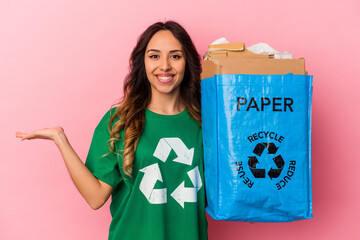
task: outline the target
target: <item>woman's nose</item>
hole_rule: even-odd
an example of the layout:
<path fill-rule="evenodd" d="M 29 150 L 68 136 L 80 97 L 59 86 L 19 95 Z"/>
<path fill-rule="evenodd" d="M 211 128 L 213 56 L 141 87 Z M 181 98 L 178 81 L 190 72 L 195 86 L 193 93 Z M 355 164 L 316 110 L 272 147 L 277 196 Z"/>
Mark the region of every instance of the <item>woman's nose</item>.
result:
<path fill-rule="evenodd" d="M 171 65 L 169 59 L 170 58 L 163 58 L 161 62 L 161 66 L 160 67 L 162 71 L 167 71 L 171 69 Z"/>

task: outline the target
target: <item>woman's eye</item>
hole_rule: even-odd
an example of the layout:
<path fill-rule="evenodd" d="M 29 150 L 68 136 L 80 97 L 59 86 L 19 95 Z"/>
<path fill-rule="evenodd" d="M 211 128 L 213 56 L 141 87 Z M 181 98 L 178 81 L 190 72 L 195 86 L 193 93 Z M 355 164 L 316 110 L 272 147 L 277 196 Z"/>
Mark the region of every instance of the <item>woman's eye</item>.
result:
<path fill-rule="evenodd" d="M 172 55 L 171 58 L 178 59 L 182 58 L 181 57 L 180 55 Z"/>
<path fill-rule="evenodd" d="M 154 59 L 156 59 L 160 57 L 157 55 L 152 55 L 148 57 Z"/>

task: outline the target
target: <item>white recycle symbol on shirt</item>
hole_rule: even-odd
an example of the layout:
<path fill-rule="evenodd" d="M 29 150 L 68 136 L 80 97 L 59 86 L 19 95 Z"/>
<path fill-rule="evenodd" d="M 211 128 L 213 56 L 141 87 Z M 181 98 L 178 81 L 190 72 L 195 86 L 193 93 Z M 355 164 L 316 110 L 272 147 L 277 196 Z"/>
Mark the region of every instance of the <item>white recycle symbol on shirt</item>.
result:
<path fill-rule="evenodd" d="M 163 204 L 167 202 L 167 188 L 154 189 L 155 185 L 158 180 L 163 182 L 161 172 L 158 163 L 155 163 L 139 170 L 144 173 L 144 174 L 139 187 L 142 192 L 151 204 Z M 193 160 L 194 148 L 188 149 L 180 138 L 163 138 L 160 139 L 153 155 L 155 157 L 164 162 L 166 161 L 172 149 L 173 149 L 178 157 L 172 161 L 191 166 Z M 184 202 L 197 202 L 197 193 L 202 186 L 202 183 L 198 166 L 187 172 L 187 173 L 194 187 L 190 188 L 185 187 L 185 180 L 171 193 L 171 195 L 184 209 Z"/>

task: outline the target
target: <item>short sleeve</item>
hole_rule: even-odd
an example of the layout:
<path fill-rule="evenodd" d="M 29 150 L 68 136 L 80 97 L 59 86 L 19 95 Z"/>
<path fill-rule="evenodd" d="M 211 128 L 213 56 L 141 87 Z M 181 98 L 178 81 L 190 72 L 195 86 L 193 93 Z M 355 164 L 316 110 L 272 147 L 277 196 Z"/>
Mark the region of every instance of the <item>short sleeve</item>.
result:
<path fill-rule="evenodd" d="M 89 151 L 86 160 L 85 164 L 87 168 L 91 171 L 94 176 L 100 180 L 108 184 L 114 188 L 120 183 L 122 179 L 119 168 L 117 155 L 113 153 L 109 154 L 110 150 L 108 147 L 107 142 L 110 138 L 110 132 L 109 134 L 108 124 L 111 116 L 114 112 L 116 108 L 113 108 L 107 112 L 101 120 L 94 132 Z"/>

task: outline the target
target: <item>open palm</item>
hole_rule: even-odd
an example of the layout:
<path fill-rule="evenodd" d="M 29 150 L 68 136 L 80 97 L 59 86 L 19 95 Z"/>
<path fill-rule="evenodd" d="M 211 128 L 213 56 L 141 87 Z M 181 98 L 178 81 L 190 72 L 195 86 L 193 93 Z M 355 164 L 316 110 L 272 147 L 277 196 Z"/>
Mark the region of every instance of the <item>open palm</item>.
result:
<path fill-rule="evenodd" d="M 22 142 L 24 140 L 38 139 L 41 139 L 54 140 L 55 137 L 62 133 L 64 133 L 64 129 L 62 127 L 58 126 L 51 128 L 45 128 L 37 130 L 34 131 L 30 133 L 16 132 L 16 136 L 17 138 L 21 138 Z"/>

